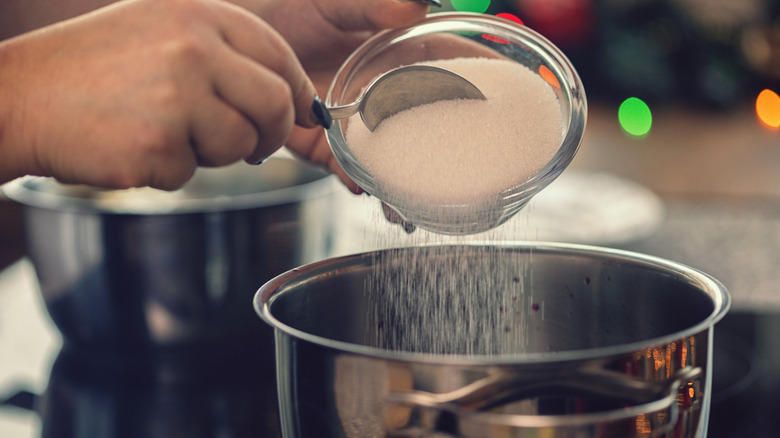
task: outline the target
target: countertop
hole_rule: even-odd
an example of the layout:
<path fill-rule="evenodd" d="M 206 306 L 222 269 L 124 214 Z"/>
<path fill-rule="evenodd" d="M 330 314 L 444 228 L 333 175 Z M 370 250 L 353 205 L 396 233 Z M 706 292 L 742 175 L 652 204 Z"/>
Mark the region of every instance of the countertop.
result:
<path fill-rule="evenodd" d="M 655 232 L 641 240 L 620 245 L 629 249 L 669 258 L 707 272 L 722 281 L 731 291 L 735 309 L 780 310 L 780 272 L 777 268 L 780 264 L 780 131 L 766 128 L 759 122 L 752 107 L 746 105 L 728 112 L 685 111 L 677 107 L 653 112 L 653 129 L 645 139 L 631 139 L 620 131 L 615 111 L 602 107 L 592 108 L 585 141 L 570 170 L 602 171 L 627 178 L 648 188 L 662 198 L 665 208 L 665 218 Z"/>

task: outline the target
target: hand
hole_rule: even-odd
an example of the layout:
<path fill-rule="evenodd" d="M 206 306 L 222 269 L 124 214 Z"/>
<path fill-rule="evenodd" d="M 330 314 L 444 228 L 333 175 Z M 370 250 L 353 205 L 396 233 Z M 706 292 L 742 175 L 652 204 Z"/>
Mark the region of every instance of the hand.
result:
<path fill-rule="evenodd" d="M 309 115 L 316 91 L 291 48 L 273 28 L 253 14 L 228 3 L 205 0 L 130 0 L 0 43 L 0 159 L 3 163 L 0 181 L 25 174 L 52 175 L 64 182 L 77 182 L 113 188 L 143 186 L 174 190 L 188 180 L 198 165 L 217 166 L 243 159 L 254 162 L 266 157 L 288 140 L 294 123 L 309 129 L 315 126 Z"/>
<path fill-rule="evenodd" d="M 320 96 L 324 98 L 335 72 L 350 53 L 369 37 L 381 29 L 407 26 L 423 19 L 430 8 L 424 1 L 388 0 L 232 0 L 263 18 L 284 36 L 296 53 L 309 76 L 314 82 Z M 328 146 L 322 129 L 311 130 L 295 127 L 287 143 L 289 149 L 307 160 L 326 167 L 335 174 L 356 194 L 362 191 L 339 167 Z"/>
<path fill-rule="evenodd" d="M 383 213 L 387 221 L 393 224 L 399 225 L 408 235 L 416 231 L 416 226 L 410 222 L 404 220 L 398 212 L 394 208 L 383 202 L 381 206 Z"/>

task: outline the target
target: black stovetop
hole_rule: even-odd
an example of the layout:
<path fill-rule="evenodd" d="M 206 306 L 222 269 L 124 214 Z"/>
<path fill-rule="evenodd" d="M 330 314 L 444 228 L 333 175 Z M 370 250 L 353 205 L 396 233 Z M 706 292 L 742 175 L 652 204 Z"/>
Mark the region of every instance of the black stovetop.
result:
<path fill-rule="evenodd" d="M 237 358 L 207 369 L 194 369 L 190 366 L 173 363 L 153 370 L 126 365 L 123 361 L 80 354 L 53 342 L 47 354 L 40 355 L 39 360 L 45 367 L 45 385 L 37 390 L 25 385 L 24 378 L 17 382 L 0 373 L 0 398 L 3 402 L 0 411 L 28 417 L 28 428 L 3 429 L 8 416 L 0 416 L 0 432 L 12 430 L 22 434 L 18 438 L 57 437 L 201 437 L 205 438 L 280 437 L 272 360 Z M 712 404 L 709 438 L 780 437 L 780 354 L 777 337 L 780 332 L 780 312 L 741 311 L 737 309 L 726 316 L 715 328 Z"/>

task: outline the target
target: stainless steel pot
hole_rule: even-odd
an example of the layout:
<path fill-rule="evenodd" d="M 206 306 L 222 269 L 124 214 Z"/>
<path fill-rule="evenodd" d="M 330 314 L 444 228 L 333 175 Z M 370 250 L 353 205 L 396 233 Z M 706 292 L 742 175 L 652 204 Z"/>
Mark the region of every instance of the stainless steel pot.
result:
<path fill-rule="evenodd" d="M 8 197 L 24 204 L 28 248 L 49 314 L 62 333 L 67 347 L 90 353 L 110 353 L 133 359 L 181 357 L 183 366 L 192 368 L 203 362 L 219 363 L 226 354 L 253 352 L 272 357 L 272 330 L 257 320 L 251 306 L 251 297 L 259 284 L 289 269 L 327 256 L 332 240 L 331 199 L 339 184 L 325 172 L 292 158 L 274 157 L 258 167 L 241 164 L 219 169 L 199 169 L 186 187 L 174 192 L 140 189 L 109 191 L 60 184 L 52 179 L 29 177 L 14 181 L 3 188 Z"/>
<path fill-rule="evenodd" d="M 462 436 L 473 437 L 705 437 L 710 399 L 713 326 L 727 311 L 730 300 L 725 287 L 707 275 L 677 263 L 634 253 L 592 247 L 540 243 L 505 245 L 432 246 L 391 249 L 321 261 L 278 276 L 258 289 L 254 305 L 261 318 L 275 328 L 280 411 L 284 437 Z"/>

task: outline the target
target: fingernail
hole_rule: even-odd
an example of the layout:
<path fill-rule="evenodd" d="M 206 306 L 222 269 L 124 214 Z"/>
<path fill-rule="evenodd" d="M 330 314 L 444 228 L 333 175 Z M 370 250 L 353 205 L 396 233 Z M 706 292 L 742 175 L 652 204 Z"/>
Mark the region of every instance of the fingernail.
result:
<path fill-rule="evenodd" d="M 260 165 L 266 162 L 270 157 L 263 157 L 256 161 L 252 162 L 245 160 L 248 164 L 255 165 Z"/>
<path fill-rule="evenodd" d="M 311 109 L 311 120 L 327 129 L 331 128 L 332 122 L 332 118 L 327 108 L 323 103 L 318 96 L 315 96 Z"/>

